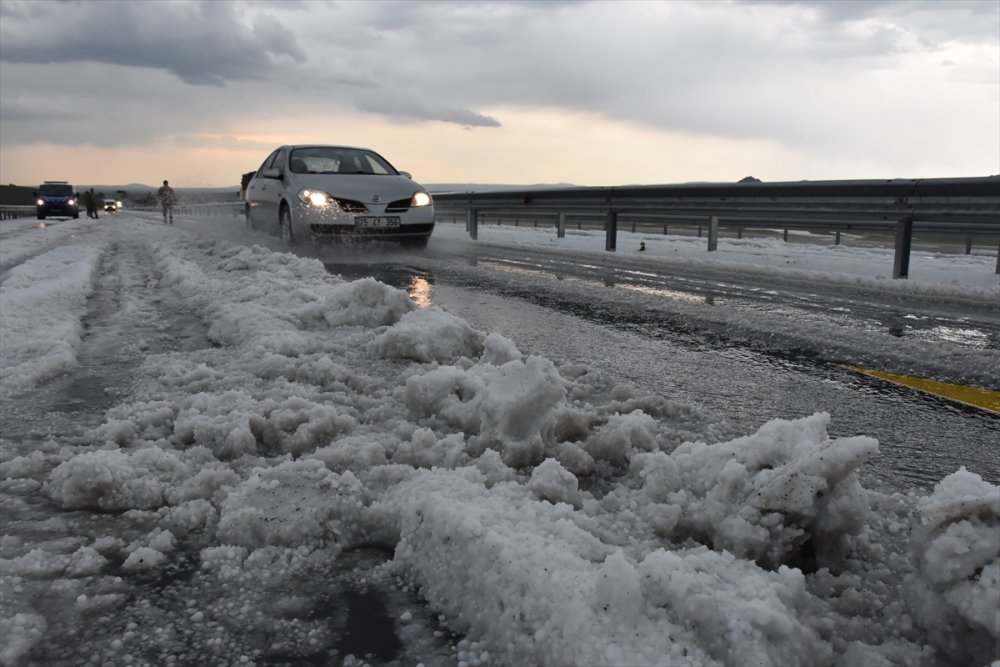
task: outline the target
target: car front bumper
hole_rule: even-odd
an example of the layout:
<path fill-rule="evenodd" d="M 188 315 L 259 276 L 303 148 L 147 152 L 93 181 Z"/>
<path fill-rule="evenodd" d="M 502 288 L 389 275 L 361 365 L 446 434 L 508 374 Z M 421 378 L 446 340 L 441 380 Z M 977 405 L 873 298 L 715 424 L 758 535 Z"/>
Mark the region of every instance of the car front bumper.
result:
<path fill-rule="evenodd" d="M 36 206 L 36 212 L 38 215 L 53 216 L 71 216 L 78 215 L 79 211 L 78 207 L 74 206 L 58 205 L 48 205 L 40 207 Z"/>
<path fill-rule="evenodd" d="M 433 232 L 434 222 L 428 223 L 402 224 L 397 227 L 373 228 L 357 227 L 350 225 L 313 224 L 308 227 L 313 238 L 317 240 L 325 240 L 342 239 L 350 237 L 362 238 L 401 239 L 428 236 Z"/>
<path fill-rule="evenodd" d="M 296 235 L 308 236 L 317 241 L 351 238 L 400 239 L 427 237 L 432 233 L 435 222 L 435 215 L 433 207 L 425 207 L 397 212 L 381 210 L 370 210 L 363 213 L 350 213 L 338 210 L 334 212 L 299 205 L 292 213 L 293 225 Z"/>

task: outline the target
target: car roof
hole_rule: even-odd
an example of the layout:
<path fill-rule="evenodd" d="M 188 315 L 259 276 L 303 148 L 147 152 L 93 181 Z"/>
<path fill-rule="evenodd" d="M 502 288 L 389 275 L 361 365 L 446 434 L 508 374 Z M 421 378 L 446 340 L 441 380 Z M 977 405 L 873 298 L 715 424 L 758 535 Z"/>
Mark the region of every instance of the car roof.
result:
<path fill-rule="evenodd" d="M 373 149 L 357 146 L 334 144 L 298 144 L 294 145 L 287 145 L 283 148 L 295 149 L 310 148 L 325 148 L 344 149 L 361 150 L 375 152 Z"/>

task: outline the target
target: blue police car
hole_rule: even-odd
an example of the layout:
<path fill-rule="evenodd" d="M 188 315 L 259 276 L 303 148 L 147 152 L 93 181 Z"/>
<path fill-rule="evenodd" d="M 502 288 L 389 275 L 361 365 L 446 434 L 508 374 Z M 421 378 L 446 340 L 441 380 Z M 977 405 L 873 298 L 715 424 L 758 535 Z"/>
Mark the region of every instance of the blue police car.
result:
<path fill-rule="evenodd" d="M 40 185 L 36 195 L 36 212 L 38 220 L 44 219 L 48 216 L 63 216 L 75 218 L 79 218 L 79 207 L 74 189 L 67 181 L 47 181 Z"/>

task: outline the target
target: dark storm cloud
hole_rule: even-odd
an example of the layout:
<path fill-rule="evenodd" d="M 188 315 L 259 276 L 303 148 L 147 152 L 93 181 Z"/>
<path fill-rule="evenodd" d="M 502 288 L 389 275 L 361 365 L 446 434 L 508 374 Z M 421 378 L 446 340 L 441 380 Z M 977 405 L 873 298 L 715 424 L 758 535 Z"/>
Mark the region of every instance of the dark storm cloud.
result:
<path fill-rule="evenodd" d="M 468 127 L 500 127 L 501 123 L 497 119 L 464 108 L 450 107 L 423 99 L 410 98 L 401 99 L 397 96 L 390 100 L 378 95 L 366 100 L 362 99 L 356 105 L 360 110 L 392 117 L 398 117 L 422 120 L 430 120 L 456 124 Z"/>
<path fill-rule="evenodd" d="M 750 0 L 755 4 L 783 7 L 799 7 L 814 10 L 822 20 L 835 24 L 870 19 L 883 19 L 902 20 L 921 32 L 940 40 L 990 39 L 995 41 L 1000 31 L 1000 3 L 995 0 L 862 0 Z"/>
<path fill-rule="evenodd" d="M 18 101 L 0 97 L 0 117 L 6 123 L 14 123 L 27 121 L 43 123 L 54 121 L 65 121 L 75 119 L 78 114 L 58 108 L 40 109 L 26 106 Z"/>
<path fill-rule="evenodd" d="M 225 2 L 221 0 L 185 0 L 132 2 L 113 0 L 55 3 L 5 1 L 0 8 L 0 61 L 14 65 L 64 65 L 64 69 L 86 62 L 170 73 L 193 86 L 227 86 L 226 101 L 258 106 L 262 98 L 232 86 L 237 83 L 267 82 L 271 88 L 266 98 L 270 109 L 291 105 L 300 110 L 321 109 L 332 104 L 395 117 L 439 121 L 467 126 L 496 127 L 499 121 L 453 101 L 435 99 L 440 92 L 423 88 L 420 74 L 400 79 L 412 58 L 432 46 L 419 34 L 419 20 L 434 26 L 434 7 L 413 3 L 337 3 L 312 0 L 301 2 Z M 413 53 L 387 51 L 378 30 L 420 37 Z M 61 97 L 76 93 L 85 98 L 93 82 L 78 78 L 59 88 Z M 139 84 L 122 92 L 157 99 L 165 96 L 129 76 L 127 80 Z M 31 87 L 5 86 L 7 95 L 32 97 L 39 91 Z M 64 128 L 60 132 L 86 137 L 101 130 Z M 36 133 L 7 132 L 13 142 Z M 210 96 L 199 92 L 201 109 L 211 105 Z M 19 101 L 26 108 L 34 103 Z"/>
<path fill-rule="evenodd" d="M 260 15 L 250 23 L 239 12 L 240 5 L 224 2 L 136 2 L 107 0 L 103 2 L 35 3 L 5 3 L 0 32 L 0 60 L 15 63 L 52 63 L 91 62 L 167 70 L 187 83 L 219 85 L 232 81 L 267 78 L 274 70 L 303 61 L 305 57 L 293 34 L 274 18 Z"/>

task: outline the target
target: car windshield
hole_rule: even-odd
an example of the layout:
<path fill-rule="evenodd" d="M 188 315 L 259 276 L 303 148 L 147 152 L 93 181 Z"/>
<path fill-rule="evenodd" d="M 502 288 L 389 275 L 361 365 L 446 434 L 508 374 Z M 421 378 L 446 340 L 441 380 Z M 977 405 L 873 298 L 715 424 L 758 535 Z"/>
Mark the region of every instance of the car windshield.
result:
<path fill-rule="evenodd" d="M 293 173 L 308 174 L 341 174 L 394 175 L 398 173 L 387 161 L 373 152 L 357 149 L 334 147 L 310 147 L 292 150 L 289 160 L 289 168 Z"/>
<path fill-rule="evenodd" d="M 72 186 L 65 184 L 44 184 L 40 186 L 39 190 L 42 195 L 57 196 L 73 196 L 73 191 Z"/>

